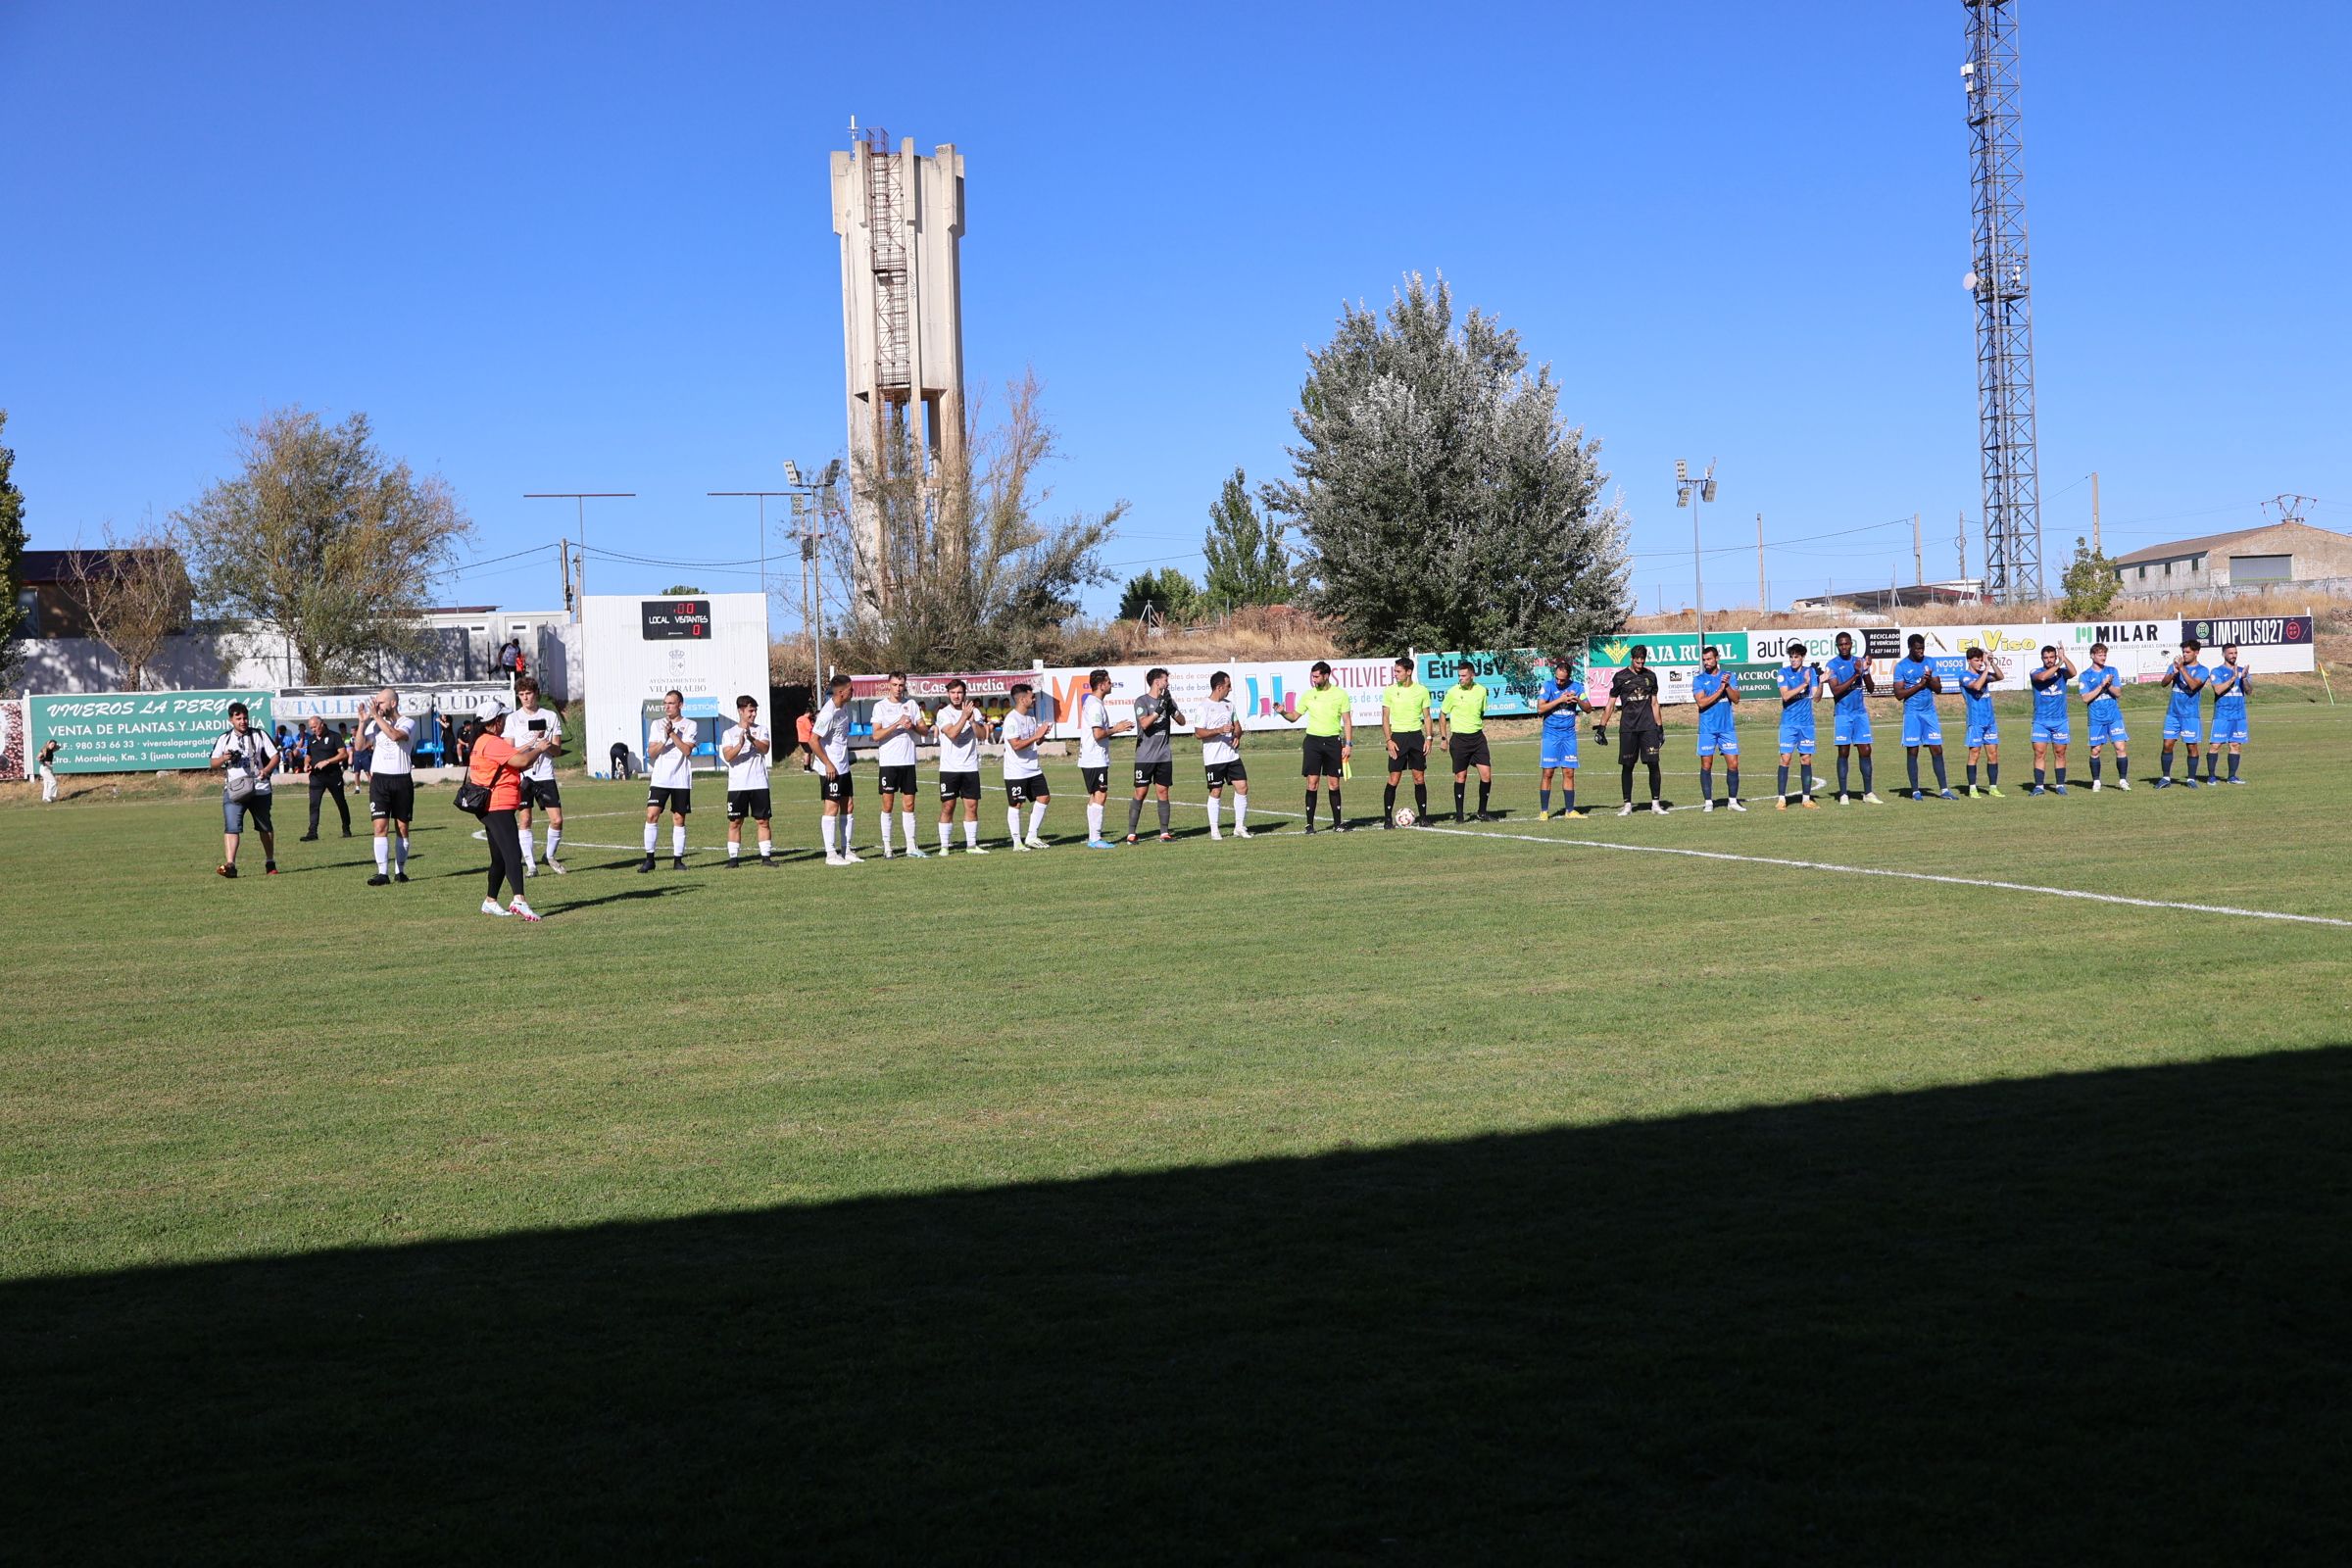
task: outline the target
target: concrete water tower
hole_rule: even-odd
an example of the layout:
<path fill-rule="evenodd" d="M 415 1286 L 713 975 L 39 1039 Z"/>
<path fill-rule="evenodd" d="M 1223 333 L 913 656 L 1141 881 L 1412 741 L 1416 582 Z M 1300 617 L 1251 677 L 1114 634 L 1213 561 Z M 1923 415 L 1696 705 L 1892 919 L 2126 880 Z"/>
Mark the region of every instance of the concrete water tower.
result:
<path fill-rule="evenodd" d="M 963 160 L 952 143 L 940 145 L 928 159 L 917 155 L 910 137 L 893 149 L 884 129 L 859 130 L 852 121 L 852 147 L 831 155 L 833 225 L 841 246 L 851 511 L 863 562 L 878 562 L 878 516 L 866 482 L 868 466 L 883 466 L 901 452 L 916 471 L 935 482 L 943 465 L 960 460 L 965 434 L 958 245 L 965 226 Z M 888 583 L 879 572 L 875 581 L 858 585 L 877 598 L 887 598 Z"/>

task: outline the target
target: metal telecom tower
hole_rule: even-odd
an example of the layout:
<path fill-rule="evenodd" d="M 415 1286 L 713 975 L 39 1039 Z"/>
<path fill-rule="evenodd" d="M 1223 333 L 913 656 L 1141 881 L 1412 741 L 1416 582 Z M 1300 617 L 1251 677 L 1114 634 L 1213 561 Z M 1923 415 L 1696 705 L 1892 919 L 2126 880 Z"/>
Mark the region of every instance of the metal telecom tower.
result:
<path fill-rule="evenodd" d="M 2036 600 L 2043 588 L 2033 364 L 2031 293 L 2020 123 L 2016 0 L 1962 0 L 1968 12 L 1969 58 L 1962 68 L 1971 136 L 1973 175 L 1973 266 L 1963 282 L 1975 298 L 1986 594 L 2000 604 Z"/>

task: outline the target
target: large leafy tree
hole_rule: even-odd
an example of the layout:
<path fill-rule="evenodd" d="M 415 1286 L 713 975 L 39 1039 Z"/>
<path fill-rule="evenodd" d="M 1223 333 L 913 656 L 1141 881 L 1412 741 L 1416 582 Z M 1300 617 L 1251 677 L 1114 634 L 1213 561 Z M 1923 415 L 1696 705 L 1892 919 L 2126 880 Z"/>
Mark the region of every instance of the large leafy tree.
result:
<path fill-rule="evenodd" d="M 72 551 L 67 558 L 64 583 L 85 617 L 92 637 L 114 653 L 122 665 L 122 686 L 133 692 L 145 690 L 145 678 L 169 636 L 187 628 L 193 591 L 180 555 L 170 532 L 150 527 L 128 536 L 119 535 L 110 522 L 103 528 L 101 549 Z"/>
<path fill-rule="evenodd" d="M 24 520 L 24 510 L 23 493 L 13 482 L 14 450 L 0 443 L 0 694 L 14 691 L 20 659 L 18 641 L 24 634 L 24 617 L 18 606 L 18 595 L 22 587 L 22 558 L 27 536 Z M 0 436 L 4 436 L 8 411 L 0 408 Z"/>
<path fill-rule="evenodd" d="M 920 472 L 905 443 L 881 460 L 859 457 L 856 483 L 858 517 L 834 533 L 840 565 L 851 589 L 851 612 L 838 633 L 842 660 L 879 669 L 983 668 L 1031 656 L 1034 647 L 1077 612 L 1079 589 L 1110 580 L 1100 555 L 1127 505 L 1119 501 L 1103 512 L 1052 518 L 1043 514 L 1051 495 L 1041 473 L 1055 452 L 1055 434 L 1041 416 L 1039 383 L 1029 374 L 1009 388 L 1004 421 L 977 433 L 927 472 Z"/>
<path fill-rule="evenodd" d="M 434 580 L 451 565 L 473 526 L 444 478 L 420 476 L 377 451 L 367 415 L 355 413 L 335 426 L 296 407 L 274 412 L 240 429 L 239 468 L 172 516 L 185 547 L 199 604 L 219 614 L 267 622 L 287 637 L 310 683 L 370 678 L 383 659 L 424 646 L 423 615 Z"/>
<path fill-rule="evenodd" d="M 1172 566 L 1136 574 L 1125 584 L 1116 616 L 1123 620 L 1141 620 L 1155 616 L 1164 621 L 1188 620 L 1199 609 L 1200 590 L 1185 573 Z"/>
<path fill-rule="evenodd" d="M 1224 483 L 1218 500 L 1210 512 L 1210 525 L 1202 544 L 1206 569 L 1202 597 L 1209 604 L 1222 610 L 1288 603 L 1297 589 L 1295 565 L 1284 538 L 1286 530 L 1282 522 L 1253 504 L 1243 468 L 1237 467 Z"/>
<path fill-rule="evenodd" d="M 1533 368 L 1515 334 L 1475 309 L 1456 325 L 1449 289 L 1441 275 L 1433 288 L 1411 273 L 1384 315 L 1348 305 L 1329 343 L 1309 353 L 1309 371 L 1295 417 L 1294 477 L 1268 489 L 1269 504 L 1302 525 L 1309 605 L 1335 623 L 1344 646 L 1359 654 L 1409 646 L 1427 649 L 1562 650 L 1616 627 L 1630 610 L 1621 509 L 1603 503 L 1597 445 L 1561 420 L 1548 366 Z"/>
<path fill-rule="evenodd" d="M 2078 535 L 2074 559 L 2064 571 L 2061 581 L 2063 595 L 2061 612 L 2067 619 L 2085 619 L 2106 612 L 2120 591 L 2120 575 L 2114 564 L 2099 551 L 2093 549 L 2083 537 Z"/>

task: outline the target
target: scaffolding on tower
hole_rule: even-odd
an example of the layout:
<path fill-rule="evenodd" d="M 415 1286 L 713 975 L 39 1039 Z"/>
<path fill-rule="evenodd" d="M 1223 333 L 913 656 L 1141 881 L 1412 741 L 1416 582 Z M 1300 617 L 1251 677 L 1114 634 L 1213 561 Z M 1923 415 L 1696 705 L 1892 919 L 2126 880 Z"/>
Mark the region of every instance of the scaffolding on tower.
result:
<path fill-rule="evenodd" d="M 1998 603 L 2037 601 L 2043 594 L 2043 558 L 2038 490 L 2030 265 L 2025 208 L 2016 0 L 1962 0 L 1968 15 L 1969 56 L 1962 69 L 1971 137 L 1973 195 L 1972 267 L 1964 281 L 1975 300 L 1977 360 L 1986 594 Z"/>

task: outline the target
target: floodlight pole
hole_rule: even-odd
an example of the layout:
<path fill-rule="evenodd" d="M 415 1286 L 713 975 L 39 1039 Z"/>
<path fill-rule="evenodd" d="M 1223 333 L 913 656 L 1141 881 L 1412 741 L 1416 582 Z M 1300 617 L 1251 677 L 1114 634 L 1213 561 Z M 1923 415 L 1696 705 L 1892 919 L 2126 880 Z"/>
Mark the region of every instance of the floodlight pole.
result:
<path fill-rule="evenodd" d="M 548 493 L 525 493 L 523 499 L 573 499 L 575 503 L 575 536 L 581 553 L 576 575 L 578 605 L 573 611 L 575 622 L 584 618 L 585 569 L 584 500 L 589 499 L 608 499 L 634 498 L 635 492 L 552 492 Z"/>
<path fill-rule="evenodd" d="M 1677 506 L 1690 506 L 1693 519 L 1694 616 L 1699 646 L 1704 646 L 1703 590 L 1698 504 L 1715 500 L 1714 463 L 1710 461 L 1703 476 L 1691 478 L 1687 461 L 1676 460 Z"/>
<path fill-rule="evenodd" d="M 768 537 L 766 533 L 764 517 L 764 501 L 769 498 L 797 496 L 798 492 L 790 490 L 749 492 L 706 492 L 709 498 L 758 498 L 760 536 L 760 572 L 764 606 L 764 602 L 770 591 L 768 568 Z"/>

